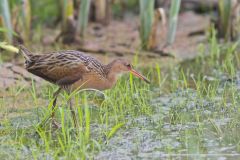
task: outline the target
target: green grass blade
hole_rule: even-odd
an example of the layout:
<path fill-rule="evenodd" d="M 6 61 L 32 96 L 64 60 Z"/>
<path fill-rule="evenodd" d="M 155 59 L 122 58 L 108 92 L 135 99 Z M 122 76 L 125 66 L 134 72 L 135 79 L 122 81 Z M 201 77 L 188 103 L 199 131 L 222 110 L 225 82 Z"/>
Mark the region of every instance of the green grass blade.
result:
<path fill-rule="evenodd" d="M 18 53 L 19 51 L 19 49 L 18 48 L 13 46 L 14 45 L 10 45 L 5 42 L 0 42 L 0 48 L 1 48 L 8 51 L 15 53 Z"/>
<path fill-rule="evenodd" d="M 181 0 L 173 0 L 175 1 L 171 1 L 170 15 L 169 20 L 169 25 L 167 39 L 167 44 L 171 44 L 173 43 L 175 39 L 176 31 L 177 27 L 178 15 L 180 8 Z"/>
<path fill-rule="evenodd" d="M 80 36 L 84 37 L 85 32 L 86 32 L 88 21 L 90 6 L 91 0 L 81 0 L 81 1 L 78 17 L 77 32 L 79 35 L 80 33 Z"/>
<path fill-rule="evenodd" d="M 115 125 L 108 134 L 107 137 L 107 139 L 110 139 L 117 131 L 118 130 L 123 126 L 124 126 L 125 123 L 120 123 L 116 125 Z"/>
<path fill-rule="evenodd" d="M 156 64 L 156 68 L 158 80 L 159 88 L 161 85 L 161 81 L 162 83 L 161 76 L 161 69 L 158 63 Z"/>
<path fill-rule="evenodd" d="M 140 32 L 141 42 L 141 46 L 143 49 L 147 49 L 148 44 L 150 35 L 151 35 L 152 26 L 154 19 L 154 0 L 140 0 Z"/>
<path fill-rule="evenodd" d="M 226 41 L 228 39 L 230 35 L 229 36 L 230 28 L 230 24 L 231 8 L 231 0 L 219 0 L 219 4 L 218 2 L 219 7 L 220 23 L 220 35 L 225 38 Z"/>
<path fill-rule="evenodd" d="M 87 97 L 85 93 L 84 96 L 84 104 L 85 118 L 85 128 L 86 126 L 85 131 L 85 137 L 86 143 L 89 142 L 90 134 L 90 117 L 91 119 L 90 114 L 89 107 L 87 103 Z"/>
<path fill-rule="evenodd" d="M 8 33 L 9 31 L 7 28 L 1 27 L 0 28 L 0 32 L 4 33 Z M 16 32 L 12 31 L 13 36 L 19 36 Z M 0 16 L 0 18 L 1 18 L 1 17 Z M 1 23 L 0 25 L 1 26 Z"/>

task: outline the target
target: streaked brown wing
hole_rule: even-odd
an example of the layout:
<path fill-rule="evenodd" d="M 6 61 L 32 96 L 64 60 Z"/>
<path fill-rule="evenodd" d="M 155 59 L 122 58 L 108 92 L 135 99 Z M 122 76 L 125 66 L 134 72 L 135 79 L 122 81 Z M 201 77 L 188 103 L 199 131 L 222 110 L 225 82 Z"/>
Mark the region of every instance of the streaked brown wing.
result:
<path fill-rule="evenodd" d="M 30 72 L 50 82 L 55 83 L 59 85 L 69 85 L 80 79 L 81 79 L 82 75 L 88 71 L 86 70 L 85 70 L 83 66 L 79 65 L 79 67 L 72 68 L 64 65 L 63 66 L 59 66 L 49 69 L 49 67 L 44 67 L 33 70 L 27 70 Z"/>
<path fill-rule="evenodd" d="M 73 83 L 81 78 L 84 73 L 90 72 L 84 63 L 84 59 L 83 55 L 79 56 L 80 55 L 76 56 L 69 51 L 67 52 L 68 51 L 64 52 L 59 52 L 46 55 L 37 55 L 32 57 L 32 62 L 27 66 L 26 67 L 28 71 L 50 82 L 55 83 L 59 85 L 69 85 Z"/>

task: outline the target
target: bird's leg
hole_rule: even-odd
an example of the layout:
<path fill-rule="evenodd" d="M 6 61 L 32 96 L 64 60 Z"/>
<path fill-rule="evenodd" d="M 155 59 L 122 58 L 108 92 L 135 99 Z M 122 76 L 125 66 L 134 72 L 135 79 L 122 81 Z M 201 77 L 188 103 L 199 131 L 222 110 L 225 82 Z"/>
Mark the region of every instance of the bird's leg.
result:
<path fill-rule="evenodd" d="M 53 118 L 55 114 L 54 110 L 56 105 L 57 98 L 62 88 L 59 88 L 56 92 L 55 91 L 53 95 L 54 99 L 52 109 L 51 117 Z"/>
<path fill-rule="evenodd" d="M 77 127 L 77 120 L 76 116 L 72 103 L 72 99 L 71 97 L 69 101 L 70 109 L 73 119 L 74 123 L 74 127 Z"/>
<path fill-rule="evenodd" d="M 57 98 L 62 89 L 61 86 L 56 92 L 55 91 L 53 95 L 54 99 L 51 113 L 52 123 L 52 124 L 58 128 L 61 126 L 56 122 L 56 120 L 54 118 L 55 113 L 55 109 L 57 100 Z"/>
<path fill-rule="evenodd" d="M 55 126 L 59 127 L 60 126 L 56 124 L 58 123 L 54 123 L 56 122 L 53 120 L 55 110 L 54 112 L 54 110 L 56 105 L 57 97 L 60 92 L 62 88 L 59 88 L 55 93 L 54 91 L 53 97 L 54 99 L 52 108 L 51 113 L 50 117 L 49 115 L 45 120 L 42 121 L 44 122 L 41 122 L 40 126 L 44 126 L 49 119 L 52 118 L 53 121 L 52 121 Z"/>

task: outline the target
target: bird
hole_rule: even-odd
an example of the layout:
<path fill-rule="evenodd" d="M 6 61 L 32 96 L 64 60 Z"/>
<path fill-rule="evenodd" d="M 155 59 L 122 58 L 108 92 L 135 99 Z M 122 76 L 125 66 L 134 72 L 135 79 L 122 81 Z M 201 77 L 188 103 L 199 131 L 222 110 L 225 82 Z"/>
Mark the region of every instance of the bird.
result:
<path fill-rule="evenodd" d="M 59 93 L 64 90 L 70 93 L 77 90 L 86 89 L 94 89 L 102 91 L 104 90 L 111 89 L 116 83 L 118 79 L 119 75 L 130 72 L 135 76 L 139 78 L 147 83 L 151 83 L 148 79 L 137 71 L 133 69 L 133 67 L 129 60 L 121 58 L 114 59 L 114 60 L 107 64 L 102 64 L 100 61 L 86 53 L 80 51 L 74 50 L 57 51 L 46 53 L 35 54 L 30 51 L 23 45 L 19 45 L 19 53 L 22 54 L 25 60 L 25 67 L 27 71 L 49 82 L 58 86 L 58 90 L 54 92 L 53 97 L 53 101 L 52 112 L 51 116 L 53 120 L 54 115 L 54 111 Z M 71 102 L 70 104 L 70 108 L 72 116 L 74 121 L 74 125 L 76 126 L 76 116 L 73 109 Z"/>

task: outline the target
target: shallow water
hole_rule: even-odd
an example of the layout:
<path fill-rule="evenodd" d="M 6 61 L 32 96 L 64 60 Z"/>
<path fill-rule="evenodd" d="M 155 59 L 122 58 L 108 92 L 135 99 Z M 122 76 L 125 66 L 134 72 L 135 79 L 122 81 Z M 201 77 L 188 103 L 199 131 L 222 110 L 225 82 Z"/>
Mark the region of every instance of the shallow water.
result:
<path fill-rule="evenodd" d="M 97 155 L 96 159 L 148 159 L 171 158 L 183 159 L 201 157 L 199 158 L 209 157 L 212 159 L 235 159 L 240 156 L 239 151 L 235 144 L 231 144 L 226 140 L 228 135 L 217 135 L 212 123 L 213 123 L 218 127 L 223 129 L 229 125 L 232 121 L 231 117 L 211 117 L 210 115 L 215 113 L 218 106 L 218 99 L 212 101 L 204 100 L 196 100 L 196 92 L 192 90 L 187 91 L 185 90 L 165 96 L 160 97 L 152 100 L 152 105 L 155 109 L 154 115 L 149 116 L 145 116 L 134 118 L 129 117 L 129 120 L 125 127 L 127 129 L 120 129 L 114 137 L 110 139 L 108 143 L 101 152 Z M 180 119 L 173 122 L 170 118 Z M 199 115 L 199 121 L 197 121 L 196 114 Z M 176 111 L 179 117 L 173 115 Z M 230 103 L 228 107 L 232 107 Z"/>

